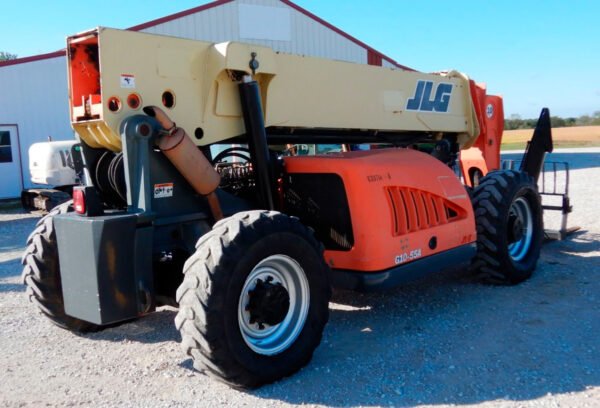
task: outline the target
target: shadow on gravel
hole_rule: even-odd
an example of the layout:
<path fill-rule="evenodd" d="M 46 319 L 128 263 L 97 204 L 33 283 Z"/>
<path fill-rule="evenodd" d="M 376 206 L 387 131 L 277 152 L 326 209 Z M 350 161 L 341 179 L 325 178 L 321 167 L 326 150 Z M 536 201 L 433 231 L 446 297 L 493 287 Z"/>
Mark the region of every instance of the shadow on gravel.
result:
<path fill-rule="evenodd" d="M 568 153 L 557 152 L 546 155 L 546 161 L 548 162 L 552 161 L 557 162 L 568 162 L 570 169 L 574 170 L 577 169 L 582 169 L 600 167 L 600 152 L 574 152 Z M 501 153 L 501 160 L 521 160 L 524 153 Z"/>
<path fill-rule="evenodd" d="M 21 284 L 14 284 L 0 283 L 0 293 L 15 292 L 24 292 L 25 290 L 25 286 Z"/>
<path fill-rule="evenodd" d="M 5 220 L 0 222 L 0 252 L 15 250 L 20 249 L 24 249 L 26 243 L 26 239 L 33 230 L 39 218 L 22 218 L 24 219 Z"/>
<path fill-rule="evenodd" d="M 17 276 L 21 274 L 23 268 L 20 261 L 20 258 L 13 258 L 13 259 L 2 261 L 0 261 L 0 278 L 5 278 L 13 276 Z"/>
<path fill-rule="evenodd" d="M 16 218 L 10 219 L 0 220 L 0 231 L 5 228 L 9 227 L 16 226 L 23 224 L 29 224 L 33 226 L 38 222 L 41 217 L 28 217 L 26 218 Z"/>
<path fill-rule="evenodd" d="M 549 242 L 555 246 L 548 245 L 548 248 L 554 249 L 558 247 L 559 249 L 559 253 L 567 252 L 577 254 L 582 254 L 600 251 L 600 234 L 592 233 L 583 229 L 570 234 L 565 241 L 553 241 Z"/>
<path fill-rule="evenodd" d="M 117 342 L 129 341 L 152 344 L 173 341 L 179 342 L 181 339 L 178 331 L 176 330 L 174 320 L 177 312 L 172 310 L 161 310 L 135 320 L 111 326 L 99 332 L 82 334 L 75 333 L 76 335 L 91 340 L 99 340 Z"/>
<path fill-rule="evenodd" d="M 494 400 L 525 401 L 536 399 L 546 395 L 585 391 L 587 387 L 600 386 L 600 354 L 598 336 L 600 329 L 599 289 L 600 257 L 591 251 L 600 251 L 600 237 L 580 233 L 572 241 L 555 242 L 544 246 L 542 259 L 532 279 L 516 287 L 496 287 L 465 283 L 461 271 L 448 272 L 385 294 L 356 294 L 349 292 L 336 292 L 333 299 L 330 321 L 322 343 L 308 367 L 290 378 L 252 392 L 257 397 L 282 400 L 294 404 L 318 404 L 339 406 L 384 405 L 402 406 L 420 404 L 475 404 Z"/>

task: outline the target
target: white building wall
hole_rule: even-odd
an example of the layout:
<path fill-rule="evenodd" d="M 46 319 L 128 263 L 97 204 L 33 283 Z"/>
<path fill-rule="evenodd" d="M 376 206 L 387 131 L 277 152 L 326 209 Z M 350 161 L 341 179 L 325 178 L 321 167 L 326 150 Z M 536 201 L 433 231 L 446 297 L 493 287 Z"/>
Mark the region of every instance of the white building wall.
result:
<path fill-rule="evenodd" d="M 298 11 L 277 0 L 237 0 L 229 3 L 141 30 L 145 32 L 214 42 L 237 41 L 253 43 L 269 46 L 276 51 L 367 64 L 367 50 L 354 42 Z M 46 141 L 48 136 L 52 136 L 53 140 L 68 140 L 74 137 L 69 121 L 68 104 L 67 74 L 65 56 L 0 67 L 0 124 L 17 124 L 19 133 L 22 159 L 21 164 L 25 188 L 31 188 L 28 157 L 29 146 L 36 142 Z M 240 36 L 240 23 L 245 21 L 247 27 L 252 27 L 253 21 L 248 21 L 249 15 L 240 14 L 240 10 L 249 10 L 243 5 L 260 6 L 270 8 L 284 9 L 290 35 L 285 35 L 286 39 L 246 38 Z M 390 63 L 384 60 L 382 65 L 393 67 Z"/>
<path fill-rule="evenodd" d="M 238 0 L 220 6 L 141 30 L 143 32 L 195 39 L 213 42 L 238 41 L 266 45 L 280 52 L 319 57 L 359 63 L 367 63 L 367 50 L 359 45 L 307 16 L 277 0 Z M 289 10 L 290 20 L 290 41 L 245 38 L 240 35 L 240 18 L 245 18 L 240 13 L 240 8 L 247 4 L 256 6 L 271 7 Z"/>
<path fill-rule="evenodd" d="M 18 128 L 21 151 L 21 164 L 25 188 L 31 188 L 32 184 L 30 180 L 28 154 L 29 146 L 33 143 L 47 140 L 48 136 L 52 136 L 52 140 L 66 140 L 73 139 L 74 135 L 69 121 L 66 60 L 64 56 L 26 63 L 0 67 L 0 124 L 16 124 Z"/>
<path fill-rule="evenodd" d="M 390 68 L 394 68 L 398 69 L 398 67 L 394 64 L 385 59 L 383 59 L 382 62 L 382 66 L 385 67 Z"/>

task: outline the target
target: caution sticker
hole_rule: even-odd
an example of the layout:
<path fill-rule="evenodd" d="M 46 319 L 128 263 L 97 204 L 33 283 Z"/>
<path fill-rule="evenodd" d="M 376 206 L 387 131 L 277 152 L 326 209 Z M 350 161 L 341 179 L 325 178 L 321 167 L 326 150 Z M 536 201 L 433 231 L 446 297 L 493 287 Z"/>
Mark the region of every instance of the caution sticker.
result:
<path fill-rule="evenodd" d="M 135 76 L 130 74 L 121 74 L 120 79 L 120 84 L 121 88 L 135 88 Z"/>
<path fill-rule="evenodd" d="M 154 187 L 154 197 L 155 199 L 160 198 L 165 198 L 172 197 L 173 195 L 173 183 L 164 183 L 160 184 L 155 184 Z"/>

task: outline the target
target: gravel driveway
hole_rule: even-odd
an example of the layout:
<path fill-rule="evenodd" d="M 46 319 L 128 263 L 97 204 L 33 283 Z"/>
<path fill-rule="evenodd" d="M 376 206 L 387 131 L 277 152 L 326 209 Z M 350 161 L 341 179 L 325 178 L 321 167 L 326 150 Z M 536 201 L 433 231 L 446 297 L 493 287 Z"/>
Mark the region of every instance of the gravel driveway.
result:
<path fill-rule="evenodd" d="M 348 292 L 334 292 L 329 325 L 311 363 L 297 375 L 253 392 L 237 392 L 192 370 L 192 363 L 179 348 L 179 335 L 174 326 L 175 309 L 166 308 L 135 322 L 94 334 L 76 335 L 51 325 L 27 300 L 19 280 L 21 269 L 19 260 L 25 240 L 39 217 L 12 209 L 0 209 L 0 406 L 176 406 L 286 406 L 303 404 L 325 406 L 416 406 L 476 405 L 481 406 L 543 406 L 600 407 L 600 213 L 598 181 L 600 177 L 600 149 L 570 149 L 554 153 L 551 159 L 571 162 L 571 197 L 575 209 L 569 223 L 583 228 L 567 241 L 545 243 L 538 269 L 531 280 L 515 287 L 489 287 L 466 282 L 457 269 L 384 294 L 361 295 Z M 546 219 L 548 224 L 558 222 L 551 217 Z"/>

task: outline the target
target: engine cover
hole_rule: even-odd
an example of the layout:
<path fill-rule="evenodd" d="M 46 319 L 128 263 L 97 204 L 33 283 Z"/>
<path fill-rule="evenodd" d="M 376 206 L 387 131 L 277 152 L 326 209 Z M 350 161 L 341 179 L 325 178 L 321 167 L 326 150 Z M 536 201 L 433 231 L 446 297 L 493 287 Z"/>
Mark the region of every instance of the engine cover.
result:
<path fill-rule="evenodd" d="M 466 190 L 451 169 L 433 157 L 415 150 L 394 148 L 357 152 L 352 152 L 312 156 L 285 157 L 286 175 L 283 188 L 283 206 L 286 213 L 297 216 L 306 224 L 315 229 L 316 236 L 326 246 L 325 259 L 331 268 L 362 272 L 379 272 L 472 243 L 477 239 L 472 205 Z"/>

